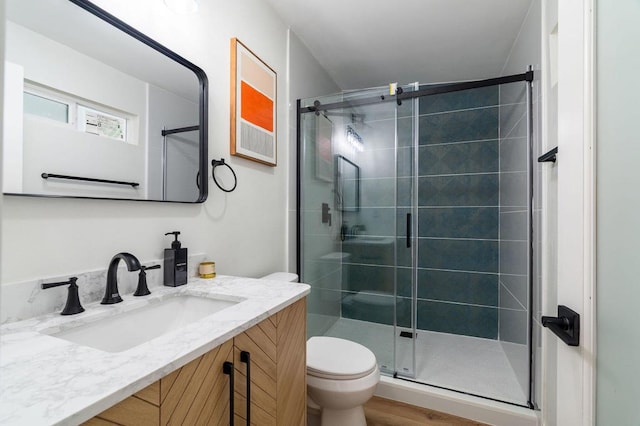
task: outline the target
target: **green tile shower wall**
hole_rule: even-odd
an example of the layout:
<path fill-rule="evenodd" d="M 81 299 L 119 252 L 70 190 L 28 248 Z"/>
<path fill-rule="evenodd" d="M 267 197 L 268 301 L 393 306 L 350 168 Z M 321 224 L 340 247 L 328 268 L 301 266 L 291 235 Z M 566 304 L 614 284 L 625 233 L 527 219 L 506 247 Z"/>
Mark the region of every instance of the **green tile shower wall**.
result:
<path fill-rule="evenodd" d="M 435 113 L 492 106 L 498 105 L 498 91 L 496 87 L 486 87 L 468 90 L 446 93 L 438 95 L 424 97 L 420 100 L 419 111 L 420 115 Z M 425 88 L 428 86 L 423 86 L 420 88 Z"/>
<path fill-rule="evenodd" d="M 498 332 L 498 211 L 499 197 L 498 90 L 495 86 L 428 97 L 420 101 L 418 189 L 418 226 L 417 325 L 419 329 L 496 339 Z"/>
<path fill-rule="evenodd" d="M 420 100 L 418 168 L 418 248 L 417 325 L 419 329 L 496 339 L 498 334 L 498 276 L 499 248 L 498 236 L 499 196 L 498 89 L 494 87 L 426 97 Z M 363 183 L 363 214 L 380 219 L 378 229 L 368 229 L 367 233 L 397 238 L 395 255 L 391 243 L 387 253 L 364 253 L 353 255 L 343 269 L 342 317 L 393 325 L 395 305 L 398 324 L 409 327 L 411 323 L 411 253 L 405 243 L 405 215 L 410 211 L 412 188 L 412 118 L 400 118 L 397 122 L 398 129 L 397 180 L 387 175 Z M 367 300 L 355 295 L 367 292 Z M 396 185 L 395 201 L 392 185 Z"/>
<path fill-rule="evenodd" d="M 468 173 L 475 173 L 498 172 L 498 140 L 488 140 L 479 142 L 428 145 L 420 147 L 419 152 L 420 159 L 418 172 L 420 176 Z"/>

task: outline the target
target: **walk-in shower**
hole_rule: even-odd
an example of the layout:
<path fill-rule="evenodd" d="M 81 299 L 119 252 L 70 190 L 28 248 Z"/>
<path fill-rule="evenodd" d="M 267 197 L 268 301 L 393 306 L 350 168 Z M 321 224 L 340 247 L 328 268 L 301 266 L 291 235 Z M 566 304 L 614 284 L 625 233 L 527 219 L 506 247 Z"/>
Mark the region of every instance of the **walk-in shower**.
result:
<path fill-rule="evenodd" d="M 532 347 L 537 346 L 531 328 L 534 263 L 532 244 L 533 191 L 531 93 L 532 71 L 517 75 L 465 83 L 376 88 L 298 101 L 298 273 L 313 288 L 309 297 L 309 335 L 330 335 L 360 342 L 375 352 L 382 371 L 395 377 L 523 406 L 534 406 Z"/>

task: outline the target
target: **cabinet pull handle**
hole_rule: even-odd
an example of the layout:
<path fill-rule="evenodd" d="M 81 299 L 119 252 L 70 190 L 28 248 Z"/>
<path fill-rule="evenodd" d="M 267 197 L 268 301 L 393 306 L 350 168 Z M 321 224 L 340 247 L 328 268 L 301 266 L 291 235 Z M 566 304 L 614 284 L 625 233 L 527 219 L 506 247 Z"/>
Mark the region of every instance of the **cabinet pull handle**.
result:
<path fill-rule="evenodd" d="M 250 388 L 251 384 L 250 363 L 250 353 L 246 351 L 241 351 L 240 358 L 241 362 L 246 363 L 246 422 L 247 426 L 251 426 L 251 405 Z"/>
<path fill-rule="evenodd" d="M 223 363 L 223 373 L 230 376 L 229 379 L 229 397 L 230 401 L 229 406 L 230 413 L 229 424 L 230 426 L 234 426 L 234 419 L 235 415 L 234 410 L 234 366 L 232 362 L 227 361 Z"/>

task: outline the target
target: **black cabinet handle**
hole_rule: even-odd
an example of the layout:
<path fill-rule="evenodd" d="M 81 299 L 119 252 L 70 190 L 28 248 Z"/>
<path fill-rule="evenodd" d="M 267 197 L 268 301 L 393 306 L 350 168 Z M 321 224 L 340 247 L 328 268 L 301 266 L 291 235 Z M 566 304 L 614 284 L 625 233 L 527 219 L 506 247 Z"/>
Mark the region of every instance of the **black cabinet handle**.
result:
<path fill-rule="evenodd" d="M 411 235 L 412 231 L 411 220 L 411 213 L 407 213 L 406 216 L 406 247 L 409 248 L 411 247 Z"/>
<path fill-rule="evenodd" d="M 234 410 L 234 366 L 232 362 L 227 361 L 223 363 L 223 373 L 230 376 L 229 379 L 229 397 L 230 401 L 229 406 L 230 413 L 229 424 L 230 426 L 234 426 L 234 419 L 235 415 Z"/>
<path fill-rule="evenodd" d="M 246 363 L 246 423 L 248 426 L 251 425 L 251 405 L 250 388 L 251 384 L 250 363 L 250 353 L 246 351 L 241 351 L 240 358 L 241 362 Z"/>

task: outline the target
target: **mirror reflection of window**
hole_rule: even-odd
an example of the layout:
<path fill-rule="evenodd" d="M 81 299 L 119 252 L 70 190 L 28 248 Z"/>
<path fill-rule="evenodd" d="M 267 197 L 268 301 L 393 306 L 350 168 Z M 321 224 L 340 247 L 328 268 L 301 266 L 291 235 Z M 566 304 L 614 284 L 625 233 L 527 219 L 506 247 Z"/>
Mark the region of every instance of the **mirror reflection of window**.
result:
<path fill-rule="evenodd" d="M 23 100 L 24 104 L 24 113 L 33 115 L 63 123 L 69 123 L 69 112 L 70 108 L 69 104 L 25 91 Z"/>

